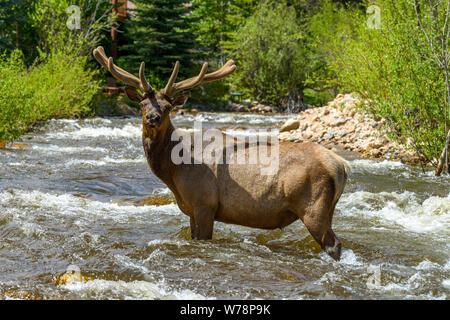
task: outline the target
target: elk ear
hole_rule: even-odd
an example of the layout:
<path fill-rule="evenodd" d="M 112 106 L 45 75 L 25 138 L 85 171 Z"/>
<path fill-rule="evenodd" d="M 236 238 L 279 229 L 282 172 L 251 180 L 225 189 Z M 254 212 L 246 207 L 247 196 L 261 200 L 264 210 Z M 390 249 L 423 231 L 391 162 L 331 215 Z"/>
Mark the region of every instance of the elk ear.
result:
<path fill-rule="evenodd" d="M 172 102 L 172 106 L 175 108 L 179 108 L 183 107 L 186 102 L 188 99 L 190 95 L 190 92 L 187 92 L 180 94 L 174 98 Z"/>
<path fill-rule="evenodd" d="M 125 91 L 128 97 L 132 100 L 136 102 L 140 102 L 145 99 L 144 98 L 141 94 L 134 89 L 126 86 Z"/>

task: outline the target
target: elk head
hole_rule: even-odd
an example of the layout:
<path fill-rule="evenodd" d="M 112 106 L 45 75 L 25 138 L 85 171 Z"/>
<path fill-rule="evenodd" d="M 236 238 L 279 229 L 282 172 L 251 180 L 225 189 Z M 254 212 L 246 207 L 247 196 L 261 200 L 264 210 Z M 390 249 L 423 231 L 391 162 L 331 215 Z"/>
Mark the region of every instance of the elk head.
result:
<path fill-rule="evenodd" d="M 176 93 L 198 86 L 204 83 L 221 79 L 232 73 L 236 67 L 233 61 L 229 60 L 222 68 L 212 73 L 206 74 L 208 64 L 204 63 L 198 76 L 184 80 L 179 82 L 175 82 L 179 69 L 179 61 L 176 62 L 172 73 L 164 89 L 157 92 L 152 87 L 147 81 L 144 74 L 145 62 L 140 63 L 139 78 L 115 65 L 112 57 L 107 57 L 102 46 L 100 46 L 94 50 L 94 56 L 99 63 L 105 68 L 118 80 L 132 87 L 126 87 L 126 94 L 132 100 L 140 103 L 142 112 L 142 119 L 144 130 L 155 133 L 167 123 L 170 117 L 170 110 L 176 107 L 180 107 L 184 105 L 189 97 L 190 93 L 188 92 L 175 96 Z M 140 94 L 135 88 L 140 89 Z"/>

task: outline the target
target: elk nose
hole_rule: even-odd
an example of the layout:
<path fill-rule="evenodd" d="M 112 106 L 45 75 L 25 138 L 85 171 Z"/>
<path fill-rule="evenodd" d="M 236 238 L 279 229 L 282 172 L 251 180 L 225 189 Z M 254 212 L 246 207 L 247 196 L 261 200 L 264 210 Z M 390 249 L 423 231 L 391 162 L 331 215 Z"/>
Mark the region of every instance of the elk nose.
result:
<path fill-rule="evenodd" d="M 160 116 L 158 115 L 147 115 L 146 117 L 148 122 L 151 123 L 158 123 L 160 120 Z"/>

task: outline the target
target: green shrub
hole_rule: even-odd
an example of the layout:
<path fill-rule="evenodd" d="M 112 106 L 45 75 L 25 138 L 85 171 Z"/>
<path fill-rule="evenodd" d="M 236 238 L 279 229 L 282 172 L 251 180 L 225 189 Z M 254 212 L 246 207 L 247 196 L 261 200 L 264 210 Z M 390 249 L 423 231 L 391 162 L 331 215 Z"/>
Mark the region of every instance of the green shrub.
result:
<path fill-rule="evenodd" d="M 303 88 L 303 83 L 307 66 L 306 52 L 304 46 L 304 32 L 297 22 L 295 9 L 282 2 L 271 2 L 265 1 L 258 8 L 256 12 L 237 33 L 234 52 L 232 52 L 232 58 L 236 60 L 237 68 L 234 76 L 239 91 L 257 100 L 279 106 L 282 100 L 294 89 Z"/>
<path fill-rule="evenodd" d="M 315 106 L 321 106 L 325 105 L 329 101 L 333 100 L 334 96 L 328 90 L 324 90 L 318 91 L 311 89 L 307 88 L 303 90 L 303 94 L 304 96 L 303 101 L 308 104 Z"/>
<path fill-rule="evenodd" d="M 62 52 L 55 52 L 50 55 L 47 61 L 32 69 L 28 76 L 28 82 L 34 94 L 33 103 L 40 111 L 41 117 L 47 119 L 51 117 L 58 118 L 71 118 L 86 115 L 90 112 L 89 103 L 100 85 L 93 78 L 94 73 L 86 68 L 87 57 L 74 57 Z"/>
<path fill-rule="evenodd" d="M 326 49 L 325 54 L 330 74 L 334 74 L 335 78 L 329 80 L 331 84 L 338 84 L 342 91 L 359 93 L 363 99 L 368 99 L 370 103 L 362 105 L 363 110 L 371 113 L 376 117 L 385 117 L 387 126 L 391 129 L 393 138 L 405 141 L 416 150 L 425 162 L 435 163 L 444 145 L 445 133 L 445 94 L 445 75 L 442 69 L 438 68 L 433 59 L 433 54 L 423 33 L 419 28 L 414 6 L 412 2 L 405 0 L 381 0 L 376 3 L 381 8 L 381 29 L 369 29 L 366 24 L 367 17 L 361 9 L 348 9 L 328 1 L 323 11 L 317 17 L 315 22 L 318 27 L 317 41 Z M 442 3 L 435 9 L 443 25 L 446 20 L 443 16 L 445 4 Z M 427 1 L 419 1 L 424 17 L 431 12 Z M 327 26 L 330 20 L 337 24 L 331 29 Z M 438 31 L 434 31 L 433 37 L 438 36 Z"/>
<path fill-rule="evenodd" d="M 32 96 L 31 92 L 27 89 L 26 79 L 27 73 L 23 61 L 22 54 L 18 51 L 13 51 L 10 56 L 2 55 L 0 58 L 0 140 L 12 140 L 23 134 L 34 115 L 32 115 L 32 108 L 30 104 Z"/>
<path fill-rule="evenodd" d="M 52 118 L 69 118 L 87 115 L 90 111 L 89 103 L 96 92 L 99 84 L 93 80 L 94 73 L 86 68 L 87 57 L 74 57 L 67 53 L 57 51 L 47 55 L 46 59 L 28 72 L 25 67 L 21 53 L 15 50 L 9 57 L 3 55 L 0 59 L 0 111 L 1 115 L 0 122 L 0 140 L 12 141 L 27 131 L 28 127 L 37 121 Z"/>

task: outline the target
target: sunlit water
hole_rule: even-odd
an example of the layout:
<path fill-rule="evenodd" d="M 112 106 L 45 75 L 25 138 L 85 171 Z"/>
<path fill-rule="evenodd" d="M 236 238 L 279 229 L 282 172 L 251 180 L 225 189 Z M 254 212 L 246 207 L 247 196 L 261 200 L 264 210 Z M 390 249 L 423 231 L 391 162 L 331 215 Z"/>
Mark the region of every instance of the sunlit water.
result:
<path fill-rule="evenodd" d="M 450 179 L 446 176 L 437 178 L 429 171 L 395 162 L 364 160 L 348 154 L 353 171 L 334 215 L 334 230 L 343 243 L 342 259 L 337 263 L 322 252 L 299 220 L 282 230 L 268 231 L 216 223 L 212 241 L 190 241 L 189 218 L 180 212 L 166 186 L 150 173 L 141 146 L 141 127 L 139 118 L 120 119 L 54 120 L 24 139 L 31 148 L 16 150 L 0 150 L 0 298 L 87 299 L 344 299 L 400 298 L 405 299 L 448 299 L 450 291 Z M 249 128 L 270 128 L 283 122 L 288 116 L 202 113 L 197 115 L 176 116 L 172 119 L 177 126 L 190 128 L 194 120 L 202 120 L 205 128 L 215 127 L 237 134 Z M 79 267 L 84 281 L 60 282 L 69 265 Z"/>

